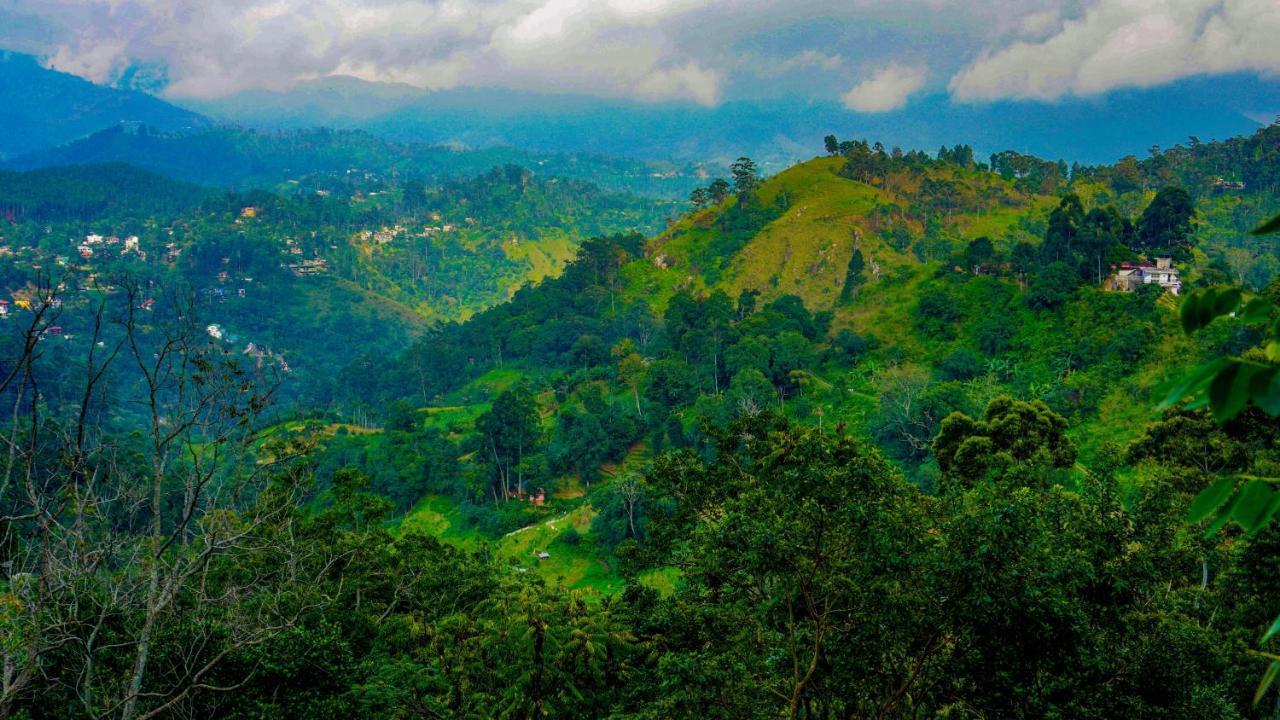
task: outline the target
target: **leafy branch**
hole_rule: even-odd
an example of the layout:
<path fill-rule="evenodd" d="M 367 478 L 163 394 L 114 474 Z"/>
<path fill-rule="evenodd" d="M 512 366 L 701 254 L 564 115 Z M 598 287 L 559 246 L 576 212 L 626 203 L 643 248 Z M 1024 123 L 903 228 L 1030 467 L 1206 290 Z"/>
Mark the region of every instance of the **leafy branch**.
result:
<path fill-rule="evenodd" d="M 1271 416 L 1280 415 L 1280 345 L 1280 321 L 1272 303 L 1264 297 L 1247 298 L 1239 287 L 1212 287 L 1192 292 L 1181 305 L 1181 321 L 1184 331 L 1189 335 L 1205 328 L 1221 317 L 1230 316 L 1245 324 L 1264 328 L 1266 342 L 1264 351 L 1265 363 L 1237 357 L 1218 357 L 1203 364 L 1176 382 L 1159 407 L 1167 408 L 1186 401 L 1189 409 L 1208 407 L 1217 422 L 1223 424 L 1234 418 L 1251 405 Z M 1233 475 L 1220 478 L 1199 493 L 1189 508 L 1187 521 L 1196 524 L 1208 521 L 1204 536 L 1212 537 L 1233 521 L 1248 534 L 1255 534 L 1269 525 L 1280 509 L 1279 478 Z M 1280 656 L 1258 651 L 1256 655 L 1271 660 L 1259 683 L 1253 699 L 1256 705 L 1280 676 Z M 1280 216 L 1276 216 L 1252 231 L 1256 235 L 1280 233 Z M 1280 634 L 1280 618 L 1277 618 L 1259 640 L 1260 646 Z"/>

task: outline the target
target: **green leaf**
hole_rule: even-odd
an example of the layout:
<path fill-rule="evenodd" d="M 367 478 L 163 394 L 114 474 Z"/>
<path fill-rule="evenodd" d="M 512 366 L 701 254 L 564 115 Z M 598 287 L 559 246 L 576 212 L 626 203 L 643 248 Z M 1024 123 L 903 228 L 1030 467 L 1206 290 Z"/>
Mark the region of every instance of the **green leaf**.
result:
<path fill-rule="evenodd" d="M 1261 370 L 1260 366 L 1235 361 L 1231 361 L 1223 370 L 1214 377 L 1209 386 L 1209 398 L 1211 411 L 1218 423 L 1224 423 L 1235 417 L 1245 406 L 1250 398 L 1250 387 L 1253 376 Z"/>
<path fill-rule="evenodd" d="M 1235 482 L 1233 478 L 1225 477 L 1219 479 L 1200 492 L 1193 502 L 1188 512 L 1188 522 L 1197 523 L 1205 519 L 1221 506 L 1228 500 L 1235 488 Z"/>
<path fill-rule="evenodd" d="M 1260 297 L 1255 297 L 1246 304 L 1240 315 L 1241 321 L 1250 324 L 1262 324 L 1269 321 L 1273 308 L 1272 304 L 1266 298 Z"/>
<path fill-rule="evenodd" d="M 1280 368 L 1265 368 L 1257 372 L 1252 379 L 1250 391 L 1252 402 L 1269 415 L 1274 416 L 1280 415 Z"/>
<path fill-rule="evenodd" d="M 1214 520 L 1209 524 L 1204 533 L 1204 538 L 1209 538 L 1221 531 L 1231 519 L 1232 515 L 1229 507 L 1220 512 Z"/>
<path fill-rule="evenodd" d="M 1233 287 L 1225 289 L 1219 290 L 1214 298 L 1213 304 L 1211 309 L 1212 315 L 1205 323 L 1211 322 L 1214 318 L 1226 315 L 1236 310 L 1243 298 L 1242 291 L 1238 288 Z"/>
<path fill-rule="evenodd" d="M 1251 234 L 1260 235 L 1270 234 L 1280 232 L 1280 215 L 1278 215 L 1253 230 Z"/>
<path fill-rule="evenodd" d="M 1251 533 L 1261 528 L 1275 512 L 1275 493 L 1266 482 L 1259 480 L 1251 480 L 1245 484 L 1236 498 L 1231 510 L 1231 518 L 1245 530 Z"/>
<path fill-rule="evenodd" d="M 1193 370 L 1178 380 L 1173 386 L 1163 401 L 1159 404 L 1158 409 L 1166 409 L 1175 405 L 1186 397 L 1197 393 L 1210 383 L 1213 379 L 1230 361 L 1225 358 L 1219 358 L 1202 365 Z"/>
<path fill-rule="evenodd" d="M 1258 642 L 1260 645 L 1265 643 L 1273 637 L 1280 631 L 1280 617 L 1278 617 L 1260 639 Z"/>
<path fill-rule="evenodd" d="M 1240 304 L 1242 297 L 1241 289 L 1233 287 L 1206 288 L 1192 292 L 1183 301 L 1180 311 L 1182 324 L 1185 332 L 1190 334 L 1210 324 L 1216 318 L 1233 312 Z"/>
<path fill-rule="evenodd" d="M 1253 703 L 1257 705 L 1280 674 L 1280 661 L 1272 661 L 1263 675 L 1255 692 Z"/>

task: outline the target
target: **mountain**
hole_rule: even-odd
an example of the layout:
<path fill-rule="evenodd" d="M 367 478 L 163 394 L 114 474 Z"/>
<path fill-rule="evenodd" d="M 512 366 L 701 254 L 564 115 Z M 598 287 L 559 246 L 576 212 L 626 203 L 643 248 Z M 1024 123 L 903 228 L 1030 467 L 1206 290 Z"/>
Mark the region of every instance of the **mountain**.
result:
<path fill-rule="evenodd" d="M 699 165 L 611 157 L 598 154 L 550 154 L 499 146 L 470 149 L 434 144 L 394 142 L 361 130 L 318 129 L 270 131 L 224 126 L 189 132 L 162 132 L 140 126 L 119 126 L 103 130 L 62 146 L 35 151 L 0 164 L 19 171 L 56 166 L 121 162 L 187 182 L 236 189 L 258 188 L 294 190 L 303 182 L 313 189 L 363 182 L 367 176 L 414 177 L 432 183 L 475 176 L 499 165 L 514 164 L 534 169 L 541 175 L 583 179 L 615 192 L 629 192 L 654 197 L 683 197 L 704 173 Z"/>
<path fill-rule="evenodd" d="M 322 125 L 365 129 L 405 142 L 457 143 L 473 147 L 505 145 L 547 152 L 591 152 L 638 157 L 728 161 L 749 154 L 774 171 L 806 157 L 812 139 L 830 133 L 874 137 L 891 146 L 932 150 L 945 143 L 966 142 L 985 154 L 1007 149 L 1088 164 L 1112 162 L 1125 155 L 1144 155 L 1151 144 L 1172 145 L 1194 135 L 1208 140 L 1251 132 L 1279 111 L 1280 81 L 1227 76 L 1185 80 L 1160 88 L 1124 90 L 1099 98 L 1067 98 L 1054 103 L 1026 102 L 959 104 L 942 95 L 925 96 L 893 112 L 875 114 L 853 113 L 836 102 L 794 98 L 740 100 L 709 108 L 683 103 L 646 103 L 506 90 L 468 88 L 431 92 L 400 85 L 370 83 L 350 78 L 330 78 L 307 82 L 288 92 L 251 91 L 194 105 L 211 116 L 264 128 L 292 128 Z"/>
<path fill-rule="evenodd" d="M 937 487 L 939 468 L 931 444 L 952 412 L 979 418 L 990 401 L 1002 396 L 1037 400 L 1064 420 L 1083 466 L 1105 461 L 1163 417 L 1157 406 L 1161 384 L 1233 339 L 1188 340 L 1180 329 L 1174 297 L 1153 286 L 1132 294 L 1104 290 L 1109 267 L 1174 254 L 1184 288 L 1236 281 L 1274 292 L 1280 254 L 1248 231 L 1275 211 L 1279 125 L 1245 138 L 1170 148 L 1145 161 L 1081 170 L 1070 180 L 1053 164 L 1003 158 L 996 171 L 976 166 L 966 148 L 948 149 L 943 159 L 912 153 L 898 158 L 852 142 L 841 153 L 803 161 L 743 192 L 689 213 L 653 237 L 626 235 L 592 239 L 560 276 L 517 292 L 510 301 L 420 339 L 401 355 L 375 363 L 379 369 L 351 381 L 336 401 L 346 408 L 415 407 L 425 428 L 444 434 L 464 452 L 485 449 L 482 416 L 497 399 L 526 382 L 530 401 L 550 423 L 532 484 L 549 489 L 572 524 L 539 531 L 540 543 L 556 544 L 565 527 L 588 526 L 597 552 L 622 538 L 615 490 L 589 488 L 635 473 L 663 447 L 706 448 L 708 430 L 770 407 L 798 422 L 869 437 L 917 486 Z M 408 485 L 426 496 L 405 517 L 405 527 L 429 527 L 466 547 L 492 537 L 508 562 L 519 563 L 529 548 L 512 538 L 531 511 L 487 512 L 497 487 L 475 485 L 493 466 L 485 456 L 470 456 L 453 474 L 424 481 L 381 466 L 365 468 L 386 493 Z M 615 591 L 620 582 L 596 571 L 591 553 L 560 547 L 548 571 L 586 587 Z M 1184 184 L 1200 222 L 1190 247 L 1164 244 L 1160 207 L 1178 197 Z M 351 444 L 392 442 L 379 438 L 334 440 L 349 457 Z"/>
<path fill-rule="evenodd" d="M 212 123 L 203 115 L 173 105 L 146 93 L 99 86 L 75 76 L 43 67 L 35 57 L 7 51 L 0 52 L 0 160 L 70 142 L 100 130 L 123 123 L 143 125 L 170 131 L 206 127 Z"/>
<path fill-rule="evenodd" d="M 122 163 L 83 165 L 50 168 L 29 172 L 0 171 L 0 214 L 13 223 L 25 220 L 52 222 L 74 219 L 90 221 L 119 213 L 160 215 L 194 209 L 213 192 L 207 188 L 175 181 Z"/>

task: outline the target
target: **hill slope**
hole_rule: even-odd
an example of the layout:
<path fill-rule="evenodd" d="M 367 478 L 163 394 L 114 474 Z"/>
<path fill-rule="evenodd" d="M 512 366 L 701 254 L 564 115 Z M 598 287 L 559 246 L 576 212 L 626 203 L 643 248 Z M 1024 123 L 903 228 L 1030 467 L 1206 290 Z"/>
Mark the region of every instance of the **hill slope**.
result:
<path fill-rule="evenodd" d="M 0 135 L 0 160 L 67 143 L 103 129 L 123 123 L 136 123 L 170 131 L 206 127 L 212 123 L 202 115 L 177 107 L 145 93 L 102 87 L 72 75 L 43 68 L 33 56 L 0 50 Z"/>
<path fill-rule="evenodd" d="M 432 182 L 476 176 L 497 165 L 516 164 L 538 170 L 542 174 L 588 180 L 614 192 L 630 192 L 656 197 L 683 197 L 698 180 L 696 167 L 666 163 L 616 159 L 595 155 L 551 155 L 500 147 L 470 150 L 436 145 L 394 143 L 362 131 L 321 129 L 269 132 L 233 127 L 220 127 L 194 132 L 154 132 L 140 127 L 113 127 L 62 145 L 11 158 L 2 165 L 19 171 L 54 166 L 124 162 L 183 181 L 219 187 L 282 189 L 310 180 L 310 185 L 330 188 L 373 176 L 386 177 L 406 176 Z"/>

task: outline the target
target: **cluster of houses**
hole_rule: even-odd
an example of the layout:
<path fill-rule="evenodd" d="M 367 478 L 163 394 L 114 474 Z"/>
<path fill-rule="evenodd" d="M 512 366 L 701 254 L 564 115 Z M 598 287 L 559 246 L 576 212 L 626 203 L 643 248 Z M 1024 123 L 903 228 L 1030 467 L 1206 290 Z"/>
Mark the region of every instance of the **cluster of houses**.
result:
<path fill-rule="evenodd" d="M 391 228 L 384 227 L 377 230 L 362 230 L 358 235 L 361 241 L 366 242 L 372 241 L 382 245 L 389 243 L 402 234 L 406 232 L 406 228 L 397 225 Z"/>
<path fill-rule="evenodd" d="M 1160 257 L 1153 262 L 1145 261 L 1137 263 L 1126 262 L 1114 267 L 1113 273 L 1103 283 L 1103 290 L 1121 292 L 1133 292 L 1144 285 L 1156 285 L 1174 295 L 1179 295 L 1182 285 L 1178 270 L 1173 265 L 1171 257 Z"/>

